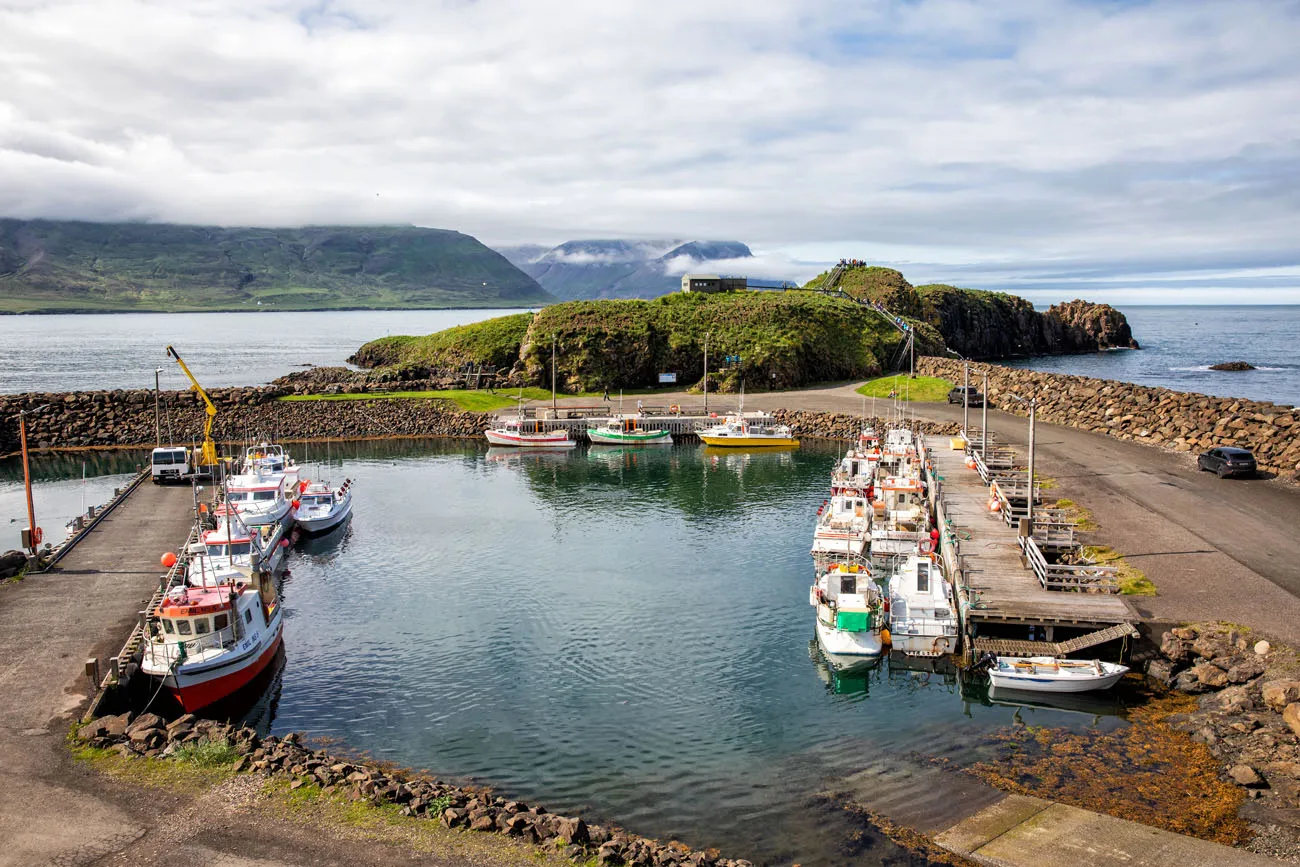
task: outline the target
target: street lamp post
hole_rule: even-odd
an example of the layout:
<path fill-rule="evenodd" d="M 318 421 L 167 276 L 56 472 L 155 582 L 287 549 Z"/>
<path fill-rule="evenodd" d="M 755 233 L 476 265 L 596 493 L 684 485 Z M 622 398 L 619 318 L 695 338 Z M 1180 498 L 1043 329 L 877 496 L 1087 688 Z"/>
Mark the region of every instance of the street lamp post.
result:
<path fill-rule="evenodd" d="M 968 433 L 969 421 L 969 363 L 965 363 L 964 368 L 963 399 L 963 418 L 962 433 L 965 437 Z"/>
<path fill-rule="evenodd" d="M 704 361 L 703 394 L 704 398 L 704 414 L 708 415 L 708 342 L 712 332 L 706 332 L 703 351 Z"/>
<path fill-rule="evenodd" d="M 27 547 L 33 555 L 38 548 L 43 535 L 35 520 L 29 461 L 29 456 L 25 424 L 25 419 L 27 415 L 40 412 L 48 408 L 48 404 L 32 410 L 20 410 L 19 416 L 20 439 L 23 464 L 25 493 L 28 516 L 27 539 Z"/>
<path fill-rule="evenodd" d="M 558 418 L 556 398 L 556 335 L 552 335 L 552 418 Z"/>
<path fill-rule="evenodd" d="M 981 428 L 982 437 L 981 450 L 981 459 L 987 465 L 988 457 L 987 453 L 988 439 L 988 420 L 987 415 L 989 399 L 988 384 L 988 372 L 987 367 L 984 372 L 983 383 L 982 417 Z"/>
<path fill-rule="evenodd" d="M 156 439 L 156 446 L 161 448 L 160 405 L 160 378 L 161 368 L 155 368 L 155 417 Z"/>

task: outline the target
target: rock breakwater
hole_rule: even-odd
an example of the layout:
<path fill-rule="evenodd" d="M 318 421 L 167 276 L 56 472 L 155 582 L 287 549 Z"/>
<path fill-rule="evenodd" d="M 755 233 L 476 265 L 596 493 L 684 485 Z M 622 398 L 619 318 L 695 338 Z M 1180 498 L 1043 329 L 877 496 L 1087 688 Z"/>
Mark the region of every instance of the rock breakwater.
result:
<path fill-rule="evenodd" d="M 115 750 L 124 756 L 164 760 L 183 755 L 184 749 L 214 744 L 234 752 L 233 771 L 289 779 L 292 790 L 311 785 L 325 795 L 337 795 L 349 801 L 398 807 L 402 816 L 439 822 L 449 828 L 507 835 L 528 844 L 553 847 L 580 863 L 593 861 L 601 865 L 752 867 L 749 861 L 723 858 L 717 849 L 694 850 L 676 841 L 665 843 L 631 834 L 619 828 L 587 823 L 583 818 L 551 814 L 546 808 L 494 795 L 490 789 L 456 785 L 308 747 L 297 733 L 263 739 L 252 729 L 186 715 L 169 722 L 156 713 L 101 716 L 79 727 L 78 738 L 92 748 Z"/>
<path fill-rule="evenodd" d="M 393 438 L 406 437 L 480 437 L 489 415 L 461 410 L 452 402 L 433 399 L 390 399 L 319 401 L 278 401 L 287 391 L 277 387 L 211 389 L 209 393 L 218 410 L 212 436 L 219 441 L 236 442 L 262 436 L 285 440 Z M 89 447 L 152 447 L 155 443 L 154 392 L 147 390 L 25 394 L 0 396 L 0 455 L 20 449 L 17 411 L 47 408 L 27 417 L 28 447 L 58 449 Z M 201 435 L 205 414 L 200 398 L 189 392 L 162 392 L 162 430 L 164 442 L 191 442 Z"/>
<path fill-rule="evenodd" d="M 882 432 L 890 424 L 889 420 L 876 417 L 863 418 L 857 415 L 801 410 L 778 409 L 770 413 L 778 423 L 789 425 L 796 437 L 824 439 L 854 440 L 865 424 Z M 915 427 L 922 433 L 941 435 L 954 435 L 960 432 L 960 424 L 953 422 L 940 422 L 918 421 Z"/>
<path fill-rule="evenodd" d="M 1237 398 L 1224 398 L 1080 376 L 1056 374 L 988 364 L 971 364 L 971 383 L 979 388 L 984 371 L 989 372 L 988 405 L 1011 414 L 1026 415 L 1027 409 L 1012 396 L 1038 398 L 1038 419 L 1153 445 L 1177 452 L 1192 452 L 1219 446 L 1234 446 L 1253 450 L 1260 469 L 1293 480 L 1300 480 L 1300 413 L 1295 408 Z M 918 372 L 962 383 L 963 363 L 934 356 L 918 360 Z"/>

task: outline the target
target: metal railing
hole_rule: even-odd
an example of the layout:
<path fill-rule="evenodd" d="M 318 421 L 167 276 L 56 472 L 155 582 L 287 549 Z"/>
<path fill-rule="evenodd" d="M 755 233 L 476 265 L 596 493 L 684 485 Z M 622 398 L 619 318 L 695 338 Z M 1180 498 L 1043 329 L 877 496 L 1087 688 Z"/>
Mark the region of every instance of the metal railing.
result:
<path fill-rule="evenodd" d="M 1069 564 L 1049 563 L 1032 536 L 1018 536 L 1017 541 L 1035 575 L 1044 589 L 1093 593 L 1116 594 L 1120 592 L 1116 568 L 1091 564 Z"/>

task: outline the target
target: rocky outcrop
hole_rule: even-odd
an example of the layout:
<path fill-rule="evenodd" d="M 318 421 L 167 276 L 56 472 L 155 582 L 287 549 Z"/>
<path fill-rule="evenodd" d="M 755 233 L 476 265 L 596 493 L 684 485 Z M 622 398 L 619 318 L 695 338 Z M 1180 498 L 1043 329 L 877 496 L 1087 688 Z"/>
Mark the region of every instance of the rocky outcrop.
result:
<path fill-rule="evenodd" d="M 124 757 L 181 760 L 187 748 L 216 744 L 230 753 L 233 771 L 287 780 L 291 791 L 313 786 L 323 794 L 370 805 L 396 807 L 402 816 L 436 822 L 449 829 L 501 834 L 531 845 L 561 850 L 578 864 L 592 861 L 601 865 L 695 865 L 699 867 L 752 867 L 749 861 L 723 858 L 717 849 L 695 850 L 677 841 L 667 843 L 631 834 L 618 827 L 589 823 L 581 817 L 552 814 L 544 807 L 496 796 L 489 788 L 457 785 L 351 757 L 340 756 L 306 746 L 298 734 L 261 738 L 253 729 L 185 715 L 170 722 L 155 714 L 123 714 L 94 718 L 79 728 L 78 739 L 94 748 L 115 750 Z"/>
<path fill-rule="evenodd" d="M 1253 365 L 1244 361 L 1233 361 L 1211 365 L 1209 369 L 1215 371 L 1245 371 L 1258 369 Z"/>
<path fill-rule="evenodd" d="M 1300 683 L 1297 678 L 1295 654 L 1286 648 L 1275 648 L 1265 641 L 1253 643 L 1233 628 L 1213 624 L 1177 627 L 1162 634 L 1159 653 L 1146 662 L 1147 678 L 1161 686 L 1199 697 L 1196 710 L 1170 718 L 1170 724 L 1205 745 L 1222 763 L 1224 777 L 1246 790 L 1249 799 L 1264 801 L 1275 817 L 1300 816 L 1300 714 Z"/>
<path fill-rule="evenodd" d="M 1024 416 L 1028 410 L 1015 396 L 1038 398 L 1037 419 L 1158 446 L 1177 452 L 1192 452 L 1219 446 L 1235 446 L 1252 450 L 1260 469 L 1293 480 L 1300 480 L 1300 410 L 1266 402 L 1210 396 L 1119 382 L 983 364 L 971 364 L 971 383 L 980 387 L 985 370 L 989 375 L 989 407 Z M 918 372 L 962 382 L 964 364 L 951 359 L 927 357 L 918 360 Z"/>
<path fill-rule="evenodd" d="M 789 410 L 779 409 L 772 412 L 772 416 L 778 423 L 789 425 L 794 435 L 801 438 L 852 440 L 856 438 L 865 424 L 879 430 L 885 430 L 891 422 L 887 419 L 839 413 L 832 413 L 803 410 Z M 960 425 L 955 422 L 934 422 L 918 421 L 915 426 L 921 433 L 949 436 L 959 433 Z"/>
<path fill-rule="evenodd" d="M 924 318 L 938 329 L 950 349 L 968 358 L 990 359 L 1092 352 L 1112 348 L 1138 348 L 1124 314 L 1108 305 L 1077 300 L 1053 306 L 1045 313 L 1040 313 L 1025 299 L 1010 295 L 935 284 L 916 289 L 925 306 Z"/>
<path fill-rule="evenodd" d="M 1045 338 L 1049 345 L 1060 348 L 1047 354 L 1071 353 L 1095 351 L 1113 348 L 1141 348 L 1133 336 L 1125 316 L 1119 311 L 1109 305 L 1077 300 L 1054 305 L 1043 315 L 1043 326 Z"/>

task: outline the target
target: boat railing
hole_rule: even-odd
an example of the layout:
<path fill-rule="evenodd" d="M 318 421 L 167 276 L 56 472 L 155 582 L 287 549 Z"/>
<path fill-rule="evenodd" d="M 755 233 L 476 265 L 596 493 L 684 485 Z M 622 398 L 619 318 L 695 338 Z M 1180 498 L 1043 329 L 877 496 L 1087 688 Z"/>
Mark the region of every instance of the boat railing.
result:
<path fill-rule="evenodd" d="M 150 653 L 156 662 L 161 657 L 168 667 L 209 650 L 222 650 L 227 649 L 235 644 L 234 626 L 229 626 L 220 630 L 180 641 L 155 641 L 151 644 Z"/>
<path fill-rule="evenodd" d="M 896 632 L 900 634 L 916 633 L 921 635 L 956 636 L 959 630 L 958 619 L 954 610 L 948 617 L 927 617 L 919 616 L 891 617 L 891 624 L 897 624 L 898 628 Z"/>

